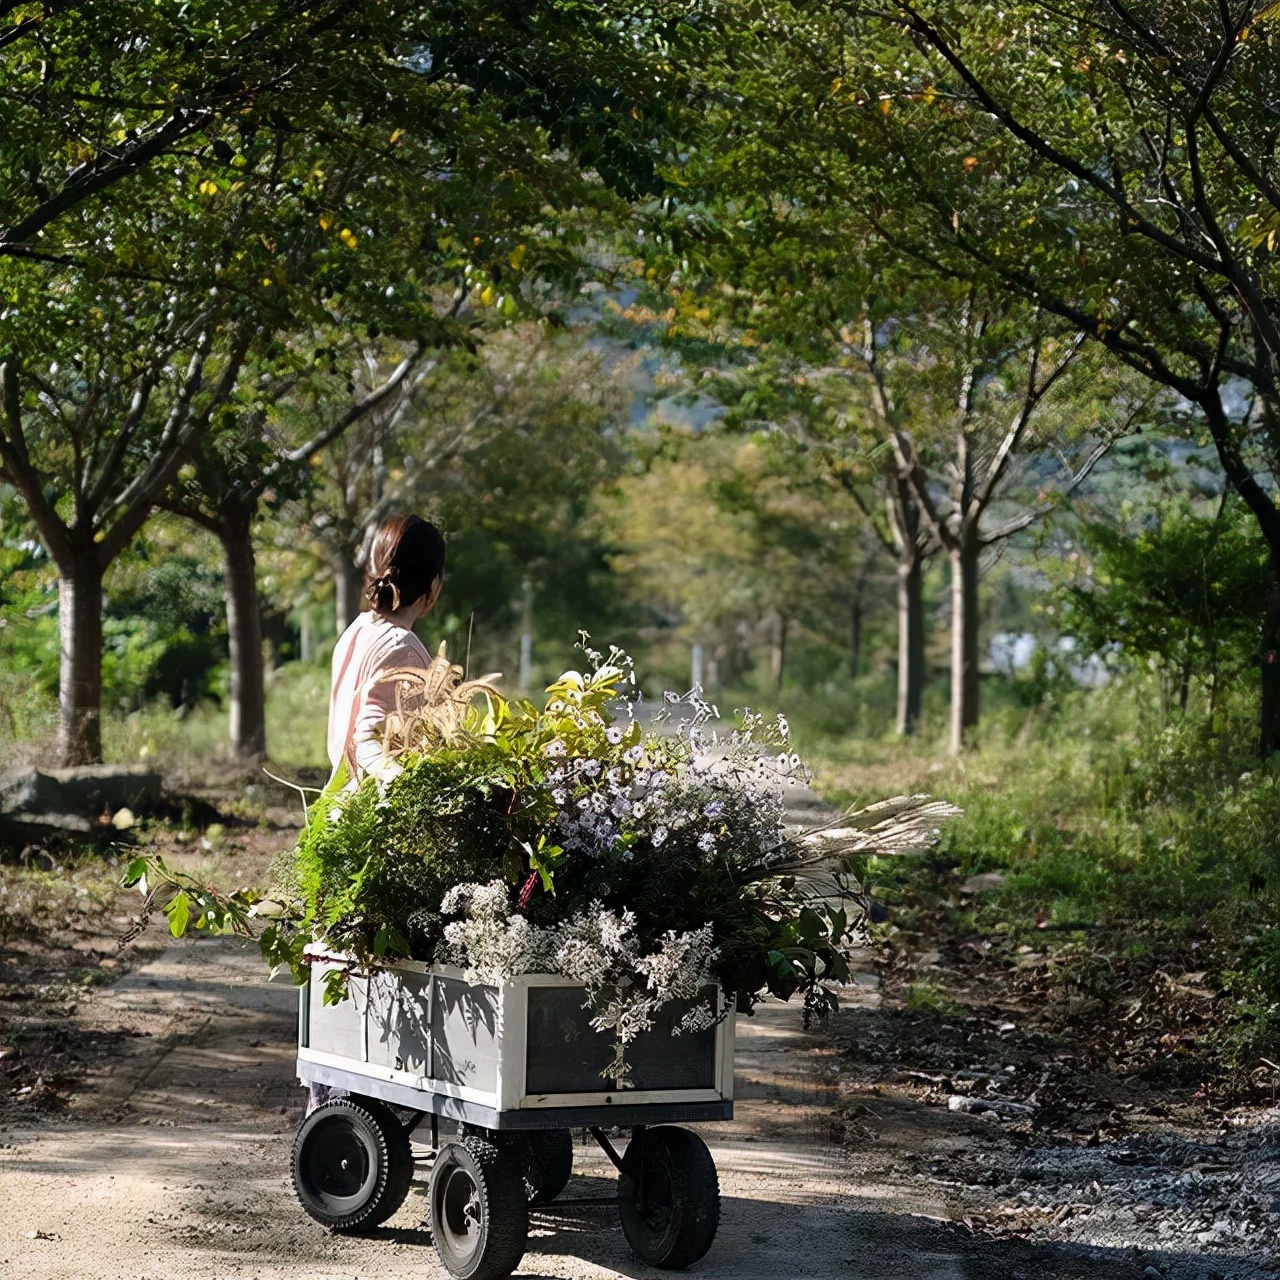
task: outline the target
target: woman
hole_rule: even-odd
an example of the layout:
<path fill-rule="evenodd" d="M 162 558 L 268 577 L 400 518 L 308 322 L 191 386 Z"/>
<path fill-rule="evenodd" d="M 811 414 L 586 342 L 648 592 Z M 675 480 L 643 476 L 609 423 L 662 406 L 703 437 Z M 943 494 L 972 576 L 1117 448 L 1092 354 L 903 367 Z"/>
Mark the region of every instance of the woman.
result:
<path fill-rule="evenodd" d="M 411 627 L 434 607 L 440 594 L 445 560 L 445 543 L 439 528 L 416 515 L 390 518 L 377 529 L 369 556 L 365 595 L 372 609 L 359 615 L 338 640 L 333 653 L 328 733 L 328 754 L 335 774 L 345 758 L 351 780 L 357 783 L 369 774 L 386 779 L 399 771 L 396 763 L 385 758 L 381 731 L 389 714 L 395 709 L 395 684 L 384 678 L 387 673 L 403 667 L 424 668 L 431 664 L 427 651 Z"/>

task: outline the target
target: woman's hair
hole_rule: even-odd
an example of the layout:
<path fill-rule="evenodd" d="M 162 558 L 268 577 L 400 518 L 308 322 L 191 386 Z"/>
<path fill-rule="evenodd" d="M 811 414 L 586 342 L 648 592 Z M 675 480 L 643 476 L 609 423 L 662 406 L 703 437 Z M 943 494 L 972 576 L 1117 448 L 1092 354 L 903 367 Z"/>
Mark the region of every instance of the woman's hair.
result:
<path fill-rule="evenodd" d="M 379 613 L 393 613 L 427 595 L 443 573 L 445 561 L 445 541 L 438 527 L 416 515 L 391 517 L 380 525 L 373 539 L 367 567 L 365 594 L 372 607 Z"/>

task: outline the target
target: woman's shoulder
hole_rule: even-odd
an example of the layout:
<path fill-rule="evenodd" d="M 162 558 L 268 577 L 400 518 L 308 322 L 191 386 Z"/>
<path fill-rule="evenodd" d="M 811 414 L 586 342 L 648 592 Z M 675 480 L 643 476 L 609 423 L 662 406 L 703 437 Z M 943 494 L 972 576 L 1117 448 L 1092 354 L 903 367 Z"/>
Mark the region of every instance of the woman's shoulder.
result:
<path fill-rule="evenodd" d="M 412 630 L 397 625 L 385 619 L 378 618 L 371 626 L 372 641 L 370 655 L 380 668 L 391 665 L 404 666 L 428 665 L 429 656 L 423 643 Z"/>

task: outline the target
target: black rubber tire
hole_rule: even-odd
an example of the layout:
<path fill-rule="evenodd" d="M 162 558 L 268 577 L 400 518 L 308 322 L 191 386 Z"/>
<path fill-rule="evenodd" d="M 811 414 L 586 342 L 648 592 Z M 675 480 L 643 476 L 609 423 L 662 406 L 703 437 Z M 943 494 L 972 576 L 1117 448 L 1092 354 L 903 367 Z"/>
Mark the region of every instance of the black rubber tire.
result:
<path fill-rule="evenodd" d="M 527 1246 L 528 1208 L 523 1176 L 513 1155 L 485 1138 L 466 1134 L 441 1146 L 432 1168 L 429 1189 L 430 1223 L 436 1250 L 443 1266 L 455 1280 L 504 1280 L 518 1267 Z"/>
<path fill-rule="evenodd" d="M 573 1171 L 573 1144 L 571 1132 L 566 1129 L 532 1130 L 520 1134 L 522 1153 L 522 1169 L 529 1205 L 551 1203 L 565 1188 Z"/>
<path fill-rule="evenodd" d="M 551 1202 L 563 1191 L 573 1172 L 573 1145 L 571 1132 L 566 1129 L 521 1131 L 498 1133 L 467 1125 L 463 1132 L 495 1143 L 515 1160 L 524 1180 L 528 1202 L 532 1206 Z"/>
<path fill-rule="evenodd" d="M 668 1269 L 682 1269 L 702 1258 L 710 1248 L 718 1228 L 720 1209 L 718 1178 L 712 1156 L 702 1139 L 692 1131 L 672 1126 L 652 1127 L 628 1144 L 619 1177 L 620 1216 L 623 1232 L 635 1256 L 644 1263 Z M 637 1202 L 643 1158 L 644 1206 Z"/>
<path fill-rule="evenodd" d="M 342 1097 L 324 1103 L 303 1121 L 295 1138 L 291 1164 L 294 1189 L 305 1211 L 314 1219 L 337 1232 L 356 1234 L 374 1229 L 392 1216 L 403 1203 L 413 1178 L 414 1164 L 408 1133 L 393 1112 L 382 1103 L 368 1098 Z"/>

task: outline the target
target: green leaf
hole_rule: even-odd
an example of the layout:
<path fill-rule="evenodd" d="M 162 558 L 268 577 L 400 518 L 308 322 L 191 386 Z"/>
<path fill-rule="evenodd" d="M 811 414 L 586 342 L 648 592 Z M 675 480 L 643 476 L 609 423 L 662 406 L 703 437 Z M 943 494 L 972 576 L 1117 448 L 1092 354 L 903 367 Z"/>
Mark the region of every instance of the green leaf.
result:
<path fill-rule="evenodd" d="M 190 918 L 191 899 L 185 891 L 179 891 L 164 909 L 169 922 L 169 929 L 172 936 L 176 938 L 184 936 L 187 930 Z"/>

